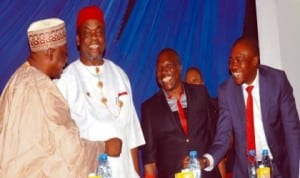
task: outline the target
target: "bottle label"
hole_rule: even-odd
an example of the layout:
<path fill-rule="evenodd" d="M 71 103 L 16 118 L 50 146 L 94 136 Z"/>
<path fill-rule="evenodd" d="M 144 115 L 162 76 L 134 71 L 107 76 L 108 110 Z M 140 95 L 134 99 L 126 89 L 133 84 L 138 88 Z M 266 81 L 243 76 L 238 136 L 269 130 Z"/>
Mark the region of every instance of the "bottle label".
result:
<path fill-rule="evenodd" d="M 271 178 L 271 171 L 270 167 L 261 167 L 257 169 L 257 178 Z"/>
<path fill-rule="evenodd" d="M 181 170 L 183 171 L 175 174 L 175 178 L 195 178 L 194 175 L 195 174 L 191 171 L 189 170 L 184 169 L 186 170 Z"/>

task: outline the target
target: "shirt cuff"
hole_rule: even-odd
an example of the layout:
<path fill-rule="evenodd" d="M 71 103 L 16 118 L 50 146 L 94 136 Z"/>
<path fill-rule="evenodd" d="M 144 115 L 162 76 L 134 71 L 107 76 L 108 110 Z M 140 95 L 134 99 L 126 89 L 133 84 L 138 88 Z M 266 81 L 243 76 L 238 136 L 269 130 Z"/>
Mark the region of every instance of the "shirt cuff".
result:
<path fill-rule="evenodd" d="M 203 169 L 206 171 L 212 171 L 214 167 L 213 164 L 214 166 L 214 160 L 211 154 L 209 154 L 207 153 L 202 156 L 206 157 L 209 161 L 209 165 L 205 168 Z"/>

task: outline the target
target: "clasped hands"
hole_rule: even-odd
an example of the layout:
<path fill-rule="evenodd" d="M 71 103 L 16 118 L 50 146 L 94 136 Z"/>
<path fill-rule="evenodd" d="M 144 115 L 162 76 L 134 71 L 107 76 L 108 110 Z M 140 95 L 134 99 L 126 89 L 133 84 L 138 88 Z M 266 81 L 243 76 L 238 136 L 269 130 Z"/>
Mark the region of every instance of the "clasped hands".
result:
<path fill-rule="evenodd" d="M 109 156 L 114 157 L 119 157 L 121 153 L 122 147 L 122 140 L 118 138 L 112 138 L 105 141 L 105 151 Z"/>

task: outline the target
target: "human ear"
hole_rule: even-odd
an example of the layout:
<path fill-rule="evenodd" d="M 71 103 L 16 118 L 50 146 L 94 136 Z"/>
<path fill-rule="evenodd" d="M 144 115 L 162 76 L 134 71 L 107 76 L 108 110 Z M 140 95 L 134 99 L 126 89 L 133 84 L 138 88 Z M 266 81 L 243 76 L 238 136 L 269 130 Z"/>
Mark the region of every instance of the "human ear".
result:
<path fill-rule="evenodd" d="M 78 34 L 76 34 L 76 43 L 78 47 L 80 44 L 80 39 Z"/>
<path fill-rule="evenodd" d="M 53 56 L 55 49 L 51 48 L 48 48 L 47 51 L 47 55 L 51 61 L 53 60 Z"/>
<path fill-rule="evenodd" d="M 254 56 L 252 61 L 253 65 L 257 66 L 259 63 L 259 58 L 256 54 L 256 56 Z"/>

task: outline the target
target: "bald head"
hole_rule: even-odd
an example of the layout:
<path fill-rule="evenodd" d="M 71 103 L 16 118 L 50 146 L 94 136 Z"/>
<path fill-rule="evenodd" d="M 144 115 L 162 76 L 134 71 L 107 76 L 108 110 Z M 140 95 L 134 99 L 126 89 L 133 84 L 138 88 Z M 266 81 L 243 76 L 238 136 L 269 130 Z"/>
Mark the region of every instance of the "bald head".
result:
<path fill-rule="evenodd" d="M 176 64 L 181 65 L 180 57 L 179 57 L 178 53 L 174 50 L 170 48 L 163 48 L 165 49 L 161 50 L 158 56 L 157 61 L 157 65 L 159 62 L 159 60 L 164 59 L 169 59 L 175 62 Z"/>
<path fill-rule="evenodd" d="M 256 40 L 252 38 L 242 37 L 238 39 L 234 42 L 233 47 L 233 48 L 237 46 L 244 46 L 245 49 L 254 56 L 259 56 L 259 49 L 257 40 Z"/>

